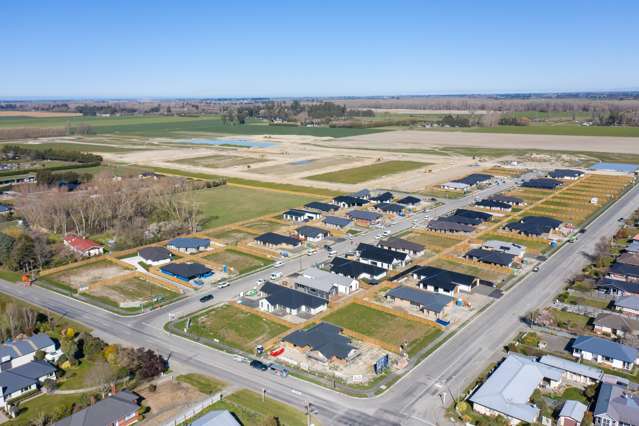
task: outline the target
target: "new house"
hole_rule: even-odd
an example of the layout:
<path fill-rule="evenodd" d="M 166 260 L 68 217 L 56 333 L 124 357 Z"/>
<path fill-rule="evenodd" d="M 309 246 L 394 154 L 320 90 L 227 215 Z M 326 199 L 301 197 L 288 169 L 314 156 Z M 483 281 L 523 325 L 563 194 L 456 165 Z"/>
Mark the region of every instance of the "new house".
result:
<path fill-rule="evenodd" d="M 312 242 L 318 242 L 326 238 L 330 235 L 329 231 L 318 227 L 310 226 L 302 226 L 297 228 L 295 232 L 301 239 Z"/>
<path fill-rule="evenodd" d="M 514 255 L 499 251 L 489 250 L 481 248 L 476 248 L 468 251 L 464 256 L 465 258 L 484 263 L 492 265 L 507 267 L 511 267 L 515 259 Z"/>
<path fill-rule="evenodd" d="M 429 291 L 442 293 L 452 295 L 456 293 L 455 288 L 465 292 L 471 292 L 473 288 L 479 284 L 480 280 L 478 277 L 430 266 L 424 266 L 413 270 L 412 274 L 413 278 L 419 280 L 418 286 Z"/>
<path fill-rule="evenodd" d="M 129 426 L 143 419 L 142 418 L 139 401 L 139 396 L 129 391 L 121 391 L 105 398 L 88 407 L 73 414 L 53 424 L 55 426 Z"/>
<path fill-rule="evenodd" d="M 511 353 L 493 372 L 488 378 L 474 393 L 469 399 L 473 406 L 474 410 L 481 414 L 491 416 L 504 416 L 511 424 L 515 425 L 524 422 L 531 424 L 537 422 L 541 410 L 530 401 L 532 394 L 538 387 L 542 386 L 553 389 L 558 387 L 561 382 L 561 371 L 555 368 L 540 363 L 531 358 L 522 355 Z"/>
<path fill-rule="evenodd" d="M 612 336 L 623 337 L 627 335 L 635 335 L 639 334 L 639 320 L 628 317 L 623 315 L 611 313 L 601 313 L 594 319 L 594 330 L 596 333 L 605 334 Z"/>
<path fill-rule="evenodd" d="M 254 239 L 257 244 L 262 245 L 269 247 L 296 247 L 302 244 L 299 240 L 295 238 L 271 232 L 268 232 L 259 236 Z"/>
<path fill-rule="evenodd" d="M 466 209 L 456 209 L 453 215 L 459 217 L 466 217 L 470 218 L 477 219 L 482 223 L 488 221 L 492 219 L 493 215 L 489 213 L 474 210 Z"/>
<path fill-rule="evenodd" d="M 301 272 L 295 279 L 295 289 L 299 290 L 312 295 L 320 297 L 327 300 L 336 295 L 347 295 L 355 291 L 359 288 L 359 283 L 356 279 L 319 269 L 315 267 L 311 267 Z"/>
<path fill-rule="evenodd" d="M 387 274 L 387 270 L 376 266 L 340 257 L 336 257 L 331 260 L 330 267 L 331 272 L 355 279 L 365 279 L 371 282 L 376 282 L 384 278 Z"/>
<path fill-rule="evenodd" d="M 499 201 L 492 199 L 483 199 L 476 202 L 475 206 L 486 209 L 499 211 L 506 212 L 510 212 L 512 209 L 512 205 L 504 202 Z"/>
<path fill-rule="evenodd" d="M 604 374 L 601 369 L 555 356 L 551 355 L 544 355 L 539 360 L 540 363 L 556 368 L 562 371 L 563 380 L 584 385 L 592 385 L 602 381 Z"/>
<path fill-rule="evenodd" d="M 188 282 L 192 280 L 200 279 L 210 277 L 213 275 L 213 271 L 209 268 L 199 263 L 191 262 L 185 263 L 170 263 L 160 267 L 160 271 L 170 276 L 172 276 L 182 281 Z"/>
<path fill-rule="evenodd" d="M 428 223 L 427 227 L 428 229 L 436 232 L 453 233 L 472 233 L 475 229 L 473 226 L 449 221 L 444 219 L 438 219 L 436 220 L 432 220 Z"/>
<path fill-rule="evenodd" d="M 639 426 L 639 397 L 628 393 L 627 388 L 616 384 L 602 383 L 599 389 L 597 399 L 593 413 L 593 421 L 595 426 Z"/>
<path fill-rule="evenodd" d="M 260 293 L 262 297 L 259 301 L 259 309 L 266 312 L 271 312 L 281 311 L 291 315 L 296 315 L 303 313 L 314 315 L 327 309 L 328 304 L 328 300 L 304 292 L 286 287 L 270 282 L 266 282 L 260 289 Z"/>
<path fill-rule="evenodd" d="M 489 182 L 494 177 L 491 175 L 478 173 L 474 173 L 467 176 L 463 178 L 454 180 L 443 184 L 440 186 L 444 189 L 451 190 L 460 190 L 465 191 L 475 186 Z"/>
<path fill-rule="evenodd" d="M 503 228 L 508 231 L 515 232 L 528 236 L 541 236 L 550 233 L 550 232 L 559 228 L 562 222 L 555 219 L 543 216 L 525 216 L 517 222 L 506 223 Z"/>
<path fill-rule="evenodd" d="M 31 362 L 35 360 L 35 355 L 37 351 L 42 351 L 45 355 L 45 359 L 52 362 L 57 362 L 63 352 L 59 349 L 56 349 L 56 344 L 47 334 L 39 333 L 23 339 L 13 341 L 13 342 L 0 345 L 0 372 L 15 368 Z"/>
<path fill-rule="evenodd" d="M 326 213 L 332 212 L 337 210 L 340 208 L 334 204 L 332 204 L 321 202 L 314 201 L 304 205 L 304 207 L 308 208 L 308 209 L 320 211 Z"/>
<path fill-rule="evenodd" d="M 40 388 L 43 383 L 47 380 L 56 380 L 56 367 L 45 361 L 32 361 L 17 367 L 0 372 L 0 408 L 5 408 L 8 403 L 15 399 Z"/>
<path fill-rule="evenodd" d="M 195 253 L 210 249 L 211 240 L 206 238 L 198 238 L 178 237 L 168 242 L 167 249 L 185 253 Z"/>
<path fill-rule="evenodd" d="M 352 210 L 347 213 L 347 215 L 350 219 L 355 221 L 359 224 L 367 226 L 377 223 L 381 219 L 381 215 L 377 213 L 364 210 Z"/>
<path fill-rule="evenodd" d="M 638 295 L 639 293 L 639 283 L 635 282 L 617 280 L 612 278 L 602 277 L 596 284 L 598 291 L 605 294 L 610 294 L 615 296 Z"/>
<path fill-rule="evenodd" d="M 296 330 L 283 338 L 284 343 L 303 350 L 307 357 L 324 363 L 331 363 L 346 364 L 361 354 L 356 347 L 352 345 L 351 339 L 343 335 L 341 328 L 329 323 L 321 322 L 307 329 Z"/>
<path fill-rule="evenodd" d="M 524 257 L 526 249 L 526 247 L 515 243 L 498 240 L 486 240 L 482 245 L 482 249 L 487 250 L 496 251 L 506 253 L 514 256 L 520 259 Z"/>
<path fill-rule="evenodd" d="M 413 258 L 418 257 L 424 254 L 425 248 L 423 245 L 407 240 L 396 237 L 390 237 L 386 239 L 379 242 L 377 246 L 387 249 L 405 253 Z"/>
<path fill-rule="evenodd" d="M 360 198 L 365 200 L 369 200 L 371 196 L 371 191 L 368 189 L 364 189 L 360 190 L 349 195 L 356 198 Z"/>
<path fill-rule="evenodd" d="M 103 246 L 91 240 L 72 234 L 68 234 L 63 239 L 64 245 L 70 249 L 74 252 L 82 256 L 86 257 L 90 257 L 99 255 L 103 254 L 104 250 Z"/>
<path fill-rule="evenodd" d="M 360 261 L 367 264 L 377 266 L 384 269 L 389 270 L 399 267 L 404 267 L 409 259 L 408 254 L 371 245 L 364 243 L 360 243 L 356 250 L 359 256 Z"/>
<path fill-rule="evenodd" d="M 532 179 L 526 181 L 521 184 L 521 187 L 529 188 L 553 190 L 563 183 L 559 180 L 548 178 L 536 178 Z"/>
<path fill-rule="evenodd" d="M 607 277 L 616 280 L 637 283 L 639 283 L 639 266 L 629 264 L 619 263 L 617 262 L 612 265 L 607 272 Z"/>
<path fill-rule="evenodd" d="M 585 174 L 581 170 L 568 169 L 556 169 L 548 173 L 548 176 L 553 179 L 570 180 L 576 180 Z"/>
<path fill-rule="evenodd" d="M 291 209 L 285 212 L 284 212 L 282 216 L 284 220 L 296 222 L 303 222 L 311 220 L 319 219 L 322 215 L 320 213 L 306 210 L 295 209 Z"/>
<path fill-rule="evenodd" d="M 395 201 L 399 204 L 400 204 L 412 207 L 418 206 L 422 201 L 421 199 L 413 196 L 407 196 Z"/>
<path fill-rule="evenodd" d="M 470 185 L 469 185 L 465 183 L 453 181 L 449 181 L 442 184 L 440 186 L 442 189 L 452 191 L 464 191 L 464 192 L 470 189 Z"/>
<path fill-rule="evenodd" d="M 351 220 L 346 218 L 335 216 L 326 216 L 323 221 L 324 224 L 329 227 L 339 229 L 343 229 L 349 226 L 352 222 Z"/>
<path fill-rule="evenodd" d="M 158 266 L 170 263 L 172 259 L 172 255 L 170 251 L 163 247 L 157 247 L 153 246 L 143 248 L 138 251 L 138 255 L 142 260 L 146 264 L 154 266 Z"/>
<path fill-rule="evenodd" d="M 632 294 L 630 295 L 622 296 L 618 298 L 614 301 L 614 305 L 616 309 L 626 315 L 639 316 L 639 295 Z"/>
<path fill-rule="evenodd" d="M 440 220 L 467 225 L 474 226 L 480 225 L 483 221 L 479 218 L 453 214 L 449 216 L 440 217 Z"/>
<path fill-rule="evenodd" d="M 334 204 L 342 208 L 361 207 L 369 202 L 367 199 L 350 196 L 346 195 L 347 196 L 338 196 L 333 199 L 333 204 Z"/>
<path fill-rule="evenodd" d="M 415 308 L 429 316 L 436 318 L 442 318 L 446 316 L 447 311 L 453 304 L 454 298 L 447 295 L 429 292 L 406 286 L 398 286 L 388 291 L 385 295 L 386 298 L 397 303 L 402 303 Z"/>
<path fill-rule="evenodd" d="M 402 204 L 390 203 L 379 203 L 374 206 L 375 209 L 387 214 L 392 214 L 396 215 L 403 216 L 406 208 Z"/>
<path fill-rule="evenodd" d="M 509 204 L 514 207 L 519 206 L 521 206 L 525 204 L 525 200 L 521 198 L 506 195 L 502 194 L 497 194 L 489 197 L 489 199 L 497 201 L 504 203 Z"/>
<path fill-rule="evenodd" d="M 635 364 L 639 364 L 639 351 L 633 347 L 607 340 L 599 337 L 589 336 L 579 336 L 574 341 L 572 345 L 573 353 L 574 357 L 612 366 L 612 367 L 627 370 L 631 370 Z"/>
<path fill-rule="evenodd" d="M 394 195 L 391 192 L 387 191 L 379 194 L 375 196 L 370 198 L 370 201 L 377 203 L 389 203 L 394 199 Z"/>

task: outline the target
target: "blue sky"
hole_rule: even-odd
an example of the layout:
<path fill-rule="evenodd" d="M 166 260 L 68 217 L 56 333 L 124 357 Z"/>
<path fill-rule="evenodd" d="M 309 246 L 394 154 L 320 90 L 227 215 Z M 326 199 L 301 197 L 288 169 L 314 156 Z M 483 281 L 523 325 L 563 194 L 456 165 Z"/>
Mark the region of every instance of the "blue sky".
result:
<path fill-rule="evenodd" d="M 3 2 L 0 30 L 0 97 L 135 97 L 316 96 L 465 93 L 639 89 L 639 1 L 616 1 L 610 4 L 594 1 L 383 1 L 199 1 L 22 1 Z"/>

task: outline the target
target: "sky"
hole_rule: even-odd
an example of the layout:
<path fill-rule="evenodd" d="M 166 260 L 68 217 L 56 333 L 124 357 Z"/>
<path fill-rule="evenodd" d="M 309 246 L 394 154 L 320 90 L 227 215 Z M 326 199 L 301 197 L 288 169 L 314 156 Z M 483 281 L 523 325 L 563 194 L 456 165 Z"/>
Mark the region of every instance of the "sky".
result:
<path fill-rule="evenodd" d="M 79 98 L 343 96 L 622 90 L 639 89 L 639 2 L 622 0 L 609 3 L 589 0 L 481 1 L 347 1 L 173 1 L 153 0 L 120 1 L 6 0 L 0 11 L 0 98 Z"/>

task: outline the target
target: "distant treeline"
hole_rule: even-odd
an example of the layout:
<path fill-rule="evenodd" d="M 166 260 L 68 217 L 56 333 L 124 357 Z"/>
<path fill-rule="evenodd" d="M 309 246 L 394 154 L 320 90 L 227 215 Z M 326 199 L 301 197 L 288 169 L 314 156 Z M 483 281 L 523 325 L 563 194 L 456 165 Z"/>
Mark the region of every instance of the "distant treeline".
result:
<path fill-rule="evenodd" d="M 67 161 L 71 162 L 86 163 L 100 163 L 104 159 L 99 155 L 77 151 L 50 148 L 40 149 L 36 149 L 18 145 L 3 145 L 1 152 L 3 157 L 9 159 L 49 160 Z"/>

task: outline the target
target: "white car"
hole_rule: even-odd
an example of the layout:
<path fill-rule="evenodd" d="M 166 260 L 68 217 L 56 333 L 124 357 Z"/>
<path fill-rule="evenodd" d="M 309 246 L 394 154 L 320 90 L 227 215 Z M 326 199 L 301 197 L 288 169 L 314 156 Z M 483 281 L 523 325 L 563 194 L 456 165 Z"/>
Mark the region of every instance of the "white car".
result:
<path fill-rule="evenodd" d="M 283 276 L 282 272 L 273 272 L 270 276 L 270 277 L 272 280 L 276 280 Z"/>
<path fill-rule="evenodd" d="M 282 266 L 284 263 L 283 261 L 279 260 L 274 263 L 274 267 L 278 268 Z"/>
<path fill-rule="evenodd" d="M 223 282 L 217 285 L 217 288 L 220 289 L 225 288 L 231 285 L 229 284 L 231 283 L 224 281 L 226 282 Z"/>
<path fill-rule="evenodd" d="M 384 236 L 388 236 L 392 233 L 388 230 L 385 230 L 383 233 Z"/>
<path fill-rule="evenodd" d="M 265 280 L 261 278 L 257 280 L 256 283 L 257 285 L 261 285 L 265 283 Z"/>
<path fill-rule="evenodd" d="M 375 236 L 375 239 L 379 240 L 380 239 L 384 236 L 381 234 L 379 234 Z"/>
<path fill-rule="evenodd" d="M 330 250 L 328 253 L 329 256 L 333 256 L 337 255 L 337 251 L 335 250 Z"/>

